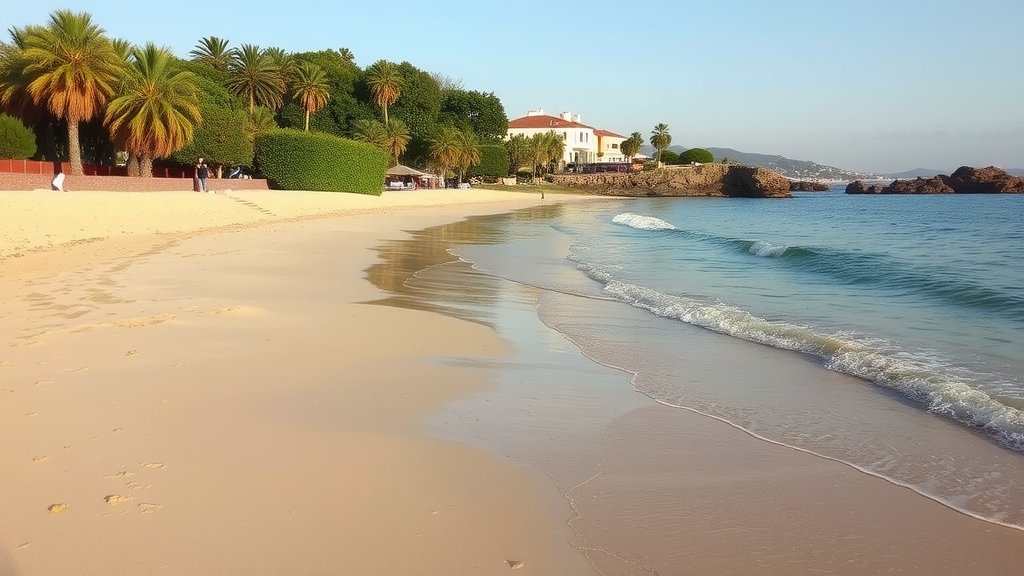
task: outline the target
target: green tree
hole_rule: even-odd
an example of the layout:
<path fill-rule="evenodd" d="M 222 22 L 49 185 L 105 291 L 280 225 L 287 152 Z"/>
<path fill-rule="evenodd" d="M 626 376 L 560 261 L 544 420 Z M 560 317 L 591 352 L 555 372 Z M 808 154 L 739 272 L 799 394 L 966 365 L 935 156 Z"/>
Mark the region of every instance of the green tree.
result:
<path fill-rule="evenodd" d="M 354 63 L 354 55 L 352 51 L 347 48 L 343 47 L 338 49 L 338 54 L 345 60 L 350 63 Z"/>
<path fill-rule="evenodd" d="M 470 131 L 463 130 L 458 132 L 456 140 L 459 148 L 457 159 L 457 166 L 459 170 L 458 182 L 461 184 L 468 169 L 480 163 L 481 159 L 481 155 L 479 142 L 476 136 Z"/>
<path fill-rule="evenodd" d="M 210 36 L 201 39 L 194 49 L 189 52 L 189 55 L 193 61 L 202 62 L 221 72 L 227 72 L 235 54 L 235 50 L 228 48 L 230 41 L 214 36 Z"/>
<path fill-rule="evenodd" d="M 369 67 L 366 74 L 368 86 L 375 102 L 382 108 L 385 126 L 388 122 L 388 107 L 396 102 L 401 94 L 403 83 L 403 79 L 397 67 L 392 63 L 382 59 L 378 61 Z"/>
<path fill-rule="evenodd" d="M 109 104 L 104 119 L 116 142 L 123 144 L 126 150 L 140 159 L 139 174 L 145 177 L 152 176 L 153 159 L 167 157 L 192 141 L 194 128 L 201 120 L 201 113 L 191 72 L 173 69 L 173 54 L 166 48 L 147 43 L 143 49 L 132 49 L 130 61 L 116 96 Z"/>
<path fill-rule="evenodd" d="M 385 126 L 385 133 L 384 150 L 390 154 L 394 160 L 395 165 L 400 163 L 400 157 L 405 151 L 410 140 L 410 136 L 408 128 L 405 123 L 398 119 L 392 117 Z"/>
<path fill-rule="evenodd" d="M 253 144 L 260 135 L 275 129 L 279 128 L 274 119 L 274 113 L 269 109 L 261 106 L 257 106 L 249 117 L 246 127 L 248 138 Z"/>
<path fill-rule="evenodd" d="M 620 148 L 622 153 L 626 158 L 629 162 L 635 155 L 639 153 L 644 142 L 642 135 L 638 132 L 633 132 L 630 137 L 623 141 Z"/>
<path fill-rule="evenodd" d="M 508 133 L 508 119 L 501 101 L 492 93 L 487 93 L 454 89 L 442 90 L 442 96 L 438 121 L 444 123 L 450 123 L 463 130 L 470 130 L 483 141 L 494 142 L 501 141 Z"/>
<path fill-rule="evenodd" d="M 460 133 L 458 129 L 449 125 L 444 125 L 439 128 L 435 134 L 429 141 L 429 158 L 432 164 L 439 168 L 440 176 L 445 177 L 448 171 L 459 164 L 461 148 Z"/>
<path fill-rule="evenodd" d="M 386 149 L 387 131 L 385 127 L 380 121 L 373 119 L 362 119 L 356 122 L 353 133 L 353 139 L 355 140 L 373 145 L 383 150 Z"/>
<path fill-rule="evenodd" d="M 531 172 L 535 181 L 539 170 L 541 174 L 547 171 L 551 163 L 559 162 L 564 157 L 565 143 L 563 137 L 553 131 L 533 134 L 528 140 L 529 145 L 527 155 L 531 165 Z"/>
<path fill-rule="evenodd" d="M 664 150 L 661 154 L 661 159 L 664 164 L 679 164 L 679 154 L 671 150 Z"/>
<path fill-rule="evenodd" d="M 516 134 L 509 137 L 504 143 L 505 148 L 509 159 L 509 173 L 512 175 L 516 174 L 522 167 L 530 162 L 531 158 L 531 142 L 524 134 Z"/>
<path fill-rule="evenodd" d="M 0 159 L 27 159 L 34 155 L 37 149 L 35 134 L 17 119 L 5 114 L 0 114 Z"/>
<path fill-rule="evenodd" d="M 681 164 L 687 164 L 700 163 L 702 164 L 714 162 L 714 157 L 712 153 L 707 150 L 699 148 L 692 148 L 680 154 L 678 162 Z"/>
<path fill-rule="evenodd" d="M 282 106 L 286 86 L 280 68 L 268 54 L 255 45 L 244 44 L 234 53 L 228 69 L 230 76 L 225 85 L 230 93 L 247 99 L 251 115 L 257 104 L 276 110 Z"/>
<path fill-rule="evenodd" d="M 193 140 L 171 156 L 171 160 L 180 164 L 194 164 L 198 157 L 202 157 L 218 170 L 220 176 L 224 165 L 253 167 L 254 142 L 258 135 L 276 128 L 272 115 L 267 108 L 257 107 L 251 116 L 244 107 L 234 110 L 203 104 L 202 109 L 202 123 L 195 128 Z M 263 117 L 270 124 L 257 130 L 251 124 Z"/>
<path fill-rule="evenodd" d="M 102 114 L 109 99 L 114 93 L 113 84 L 123 71 L 123 63 L 100 27 L 96 26 L 87 12 L 77 13 L 68 10 L 58 10 L 52 13 L 46 27 L 33 26 L 23 30 L 24 79 L 28 81 L 26 89 L 36 105 L 46 108 L 57 118 L 67 122 L 68 154 L 72 175 L 83 174 L 79 129 L 80 124 L 91 120 Z"/>
<path fill-rule="evenodd" d="M 657 149 L 658 155 L 656 161 L 660 163 L 661 159 L 662 151 L 669 147 L 672 139 L 667 125 L 663 123 L 659 123 L 655 127 L 651 134 L 650 141 L 651 145 Z"/>
<path fill-rule="evenodd" d="M 293 97 L 303 109 L 305 113 L 304 131 L 309 131 L 309 117 L 311 113 L 316 112 L 325 107 L 330 98 L 330 92 L 325 73 L 319 66 L 308 62 L 298 62 L 295 67 L 292 82 L 292 91 Z"/>

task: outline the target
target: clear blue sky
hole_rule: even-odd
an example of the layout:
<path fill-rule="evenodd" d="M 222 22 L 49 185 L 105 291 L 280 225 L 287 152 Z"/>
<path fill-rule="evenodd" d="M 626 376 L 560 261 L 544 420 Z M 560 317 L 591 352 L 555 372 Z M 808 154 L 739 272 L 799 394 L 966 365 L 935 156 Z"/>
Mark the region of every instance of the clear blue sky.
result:
<path fill-rule="evenodd" d="M 924 167 L 950 171 L 961 165 L 1024 168 L 1024 3 L 1020 0 L 857 0 L 767 0 L 631 2 L 596 0 L 584 4 L 526 0 L 504 3 L 481 0 L 395 0 L 375 2 L 188 0 L 155 3 L 96 0 L 77 2 L 0 0 L 0 28 L 44 23 L 54 9 L 87 10 L 109 35 L 140 43 L 155 41 L 185 58 L 201 37 L 220 36 L 235 46 L 244 43 L 279 47 L 291 52 L 347 47 L 362 68 L 383 57 L 462 80 L 465 88 L 496 93 L 513 119 L 536 107 L 554 114 L 566 110 L 582 114 L 583 123 L 627 135 L 636 130 L 648 138 L 655 123 L 668 123 L 675 145 L 718 147 L 785 156 L 849 169 L 885 173 Z"/>

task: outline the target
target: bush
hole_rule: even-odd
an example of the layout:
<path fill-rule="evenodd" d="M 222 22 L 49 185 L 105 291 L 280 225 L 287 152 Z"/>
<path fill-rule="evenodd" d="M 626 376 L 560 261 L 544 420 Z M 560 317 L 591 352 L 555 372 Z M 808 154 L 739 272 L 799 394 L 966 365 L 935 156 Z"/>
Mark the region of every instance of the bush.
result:
<path fill-rule="evenodd" d="M 390 158 L 386 153 L 372 145 L 345 139 L 322 133 L 309 133 L 292 129 L 275 129 L 260 135 L 256 142 L 255 164 L 258 171 L 269 180 L 270 184 L 278 189 L 346 192 L 376 195 L 382 194 L 386 170 L 390 164 Z"/>
<path fill-rule="evenodd" d="M 210 106 L 202 106 L 203 120 L 195 129 L 192 141 L 169 157 L 172 161 L 187 165 L 193 165 L 199 157 L 203 157 L 208 163 L 215 165 L 231 165 L 252 166 L 254 150 L 247 133 L 248 113 L 243 110 L 233 111 Z"/>
<path fill-rule="evenodd" d="M 34 155 L 37 149 L 35 134 L 21 123 L 21 121 L 5 114 L 0 114 L 0 159 L 26 159 Z"/>
<path fill-rule="evenodd" d="M 671 150 L 662 150 L 660 159 L 663 164 L 680 164 L 679 160 L 680 156 L 675 152 Z"/>
<path fill-rule="evenodd" d="M 714 162 L 713 154 L 706 150 L 698 148 L 692 148 L 679 155 L 679 163 L 682 164 L 703 163 L 702 164 Z"/>
<path fill-rule="evenodd" d="M 481 159 L 478 165 L 470 167 L 467 171 L 467 177 L 481 176 L 485 178 L 495 179 L 506 176 L 509 171 L 509 163 L 508 154 L 504 145 L 483 145 L 479 146 Z"/>

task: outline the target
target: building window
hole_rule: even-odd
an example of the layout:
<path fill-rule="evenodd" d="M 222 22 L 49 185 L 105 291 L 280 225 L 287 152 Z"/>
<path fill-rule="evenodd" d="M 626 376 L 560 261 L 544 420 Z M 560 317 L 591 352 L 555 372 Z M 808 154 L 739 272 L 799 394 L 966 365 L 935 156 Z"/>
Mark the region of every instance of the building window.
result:
<path fill-rule="evenodd" d="M 612 149 L 618 149 L 618 144 L 616 143 L 612 143 L 611 146 Z"/>

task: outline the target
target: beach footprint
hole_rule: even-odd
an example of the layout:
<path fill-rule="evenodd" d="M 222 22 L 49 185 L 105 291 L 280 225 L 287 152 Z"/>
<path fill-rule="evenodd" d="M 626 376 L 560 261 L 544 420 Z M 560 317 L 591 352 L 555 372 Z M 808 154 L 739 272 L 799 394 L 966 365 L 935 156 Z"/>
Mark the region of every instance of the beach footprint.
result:
<path fill-rule="evenodd" d="M 155 512 L 163 508 L 163 506 L 158 504 L 150 503 L 139 503 L 138 506 L 139 512 L 143 514 L 147 514 Z"/>

